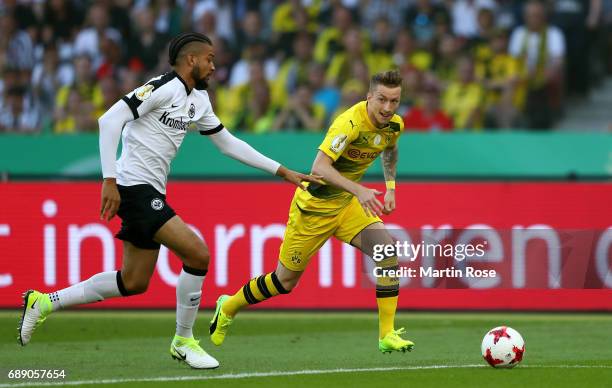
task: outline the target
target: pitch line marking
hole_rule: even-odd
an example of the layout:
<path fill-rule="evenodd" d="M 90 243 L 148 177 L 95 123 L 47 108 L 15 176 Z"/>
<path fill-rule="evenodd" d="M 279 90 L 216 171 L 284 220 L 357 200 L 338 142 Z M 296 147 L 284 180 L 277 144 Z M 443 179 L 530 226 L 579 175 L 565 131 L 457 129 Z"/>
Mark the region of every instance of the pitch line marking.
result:
<path fill-rule="evenodd" d="M 464 365 L 434 365 L 399 367 L 354 368 L 349 368 L 310 370 L 284 371 L 257 372 L 247 373 L 234 373 L 205 376 L 172 376 L 162 377 L 140 378 L 108 379 L 95 380 L 40 382 L 28 380 L 29 382 L 9 384 L 4 383 L 0 384 L 0 388 L 35 386 L 54 386 L 96 384 L 111 384 L 141 382 L 162 382 L 185 381 L 197 381 L 231 379 L 241 379 L 259 377 L 276 377 L 306 375 L 315 375 L 339 373 L 350 373 L 369 372 L 422 370 L 441 369 L 468 368 L 483 368 L 489 366 L 482 364 L 468 364 Z M 612 369 L 612 365 L 523 365 L 518 368 L 550 368 L 573 369 L 583 368 L 604 369 Z"/>

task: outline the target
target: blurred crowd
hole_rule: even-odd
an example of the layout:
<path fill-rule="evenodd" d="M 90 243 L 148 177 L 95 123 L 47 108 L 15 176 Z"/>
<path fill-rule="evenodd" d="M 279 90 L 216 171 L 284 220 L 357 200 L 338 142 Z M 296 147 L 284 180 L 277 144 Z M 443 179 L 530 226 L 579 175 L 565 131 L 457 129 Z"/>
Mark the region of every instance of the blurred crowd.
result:
<path fill-rule="evenodd" d="M 198 31 L 212 38 L 216 53 L 214 78 L 209 89 L 215 111 L 227 128 L 257 133 L 277 131 L 322 131 L 344 109 L 365 98 L 371 74 L 397 67 L 405 79 L 399 112 L 408 130 L 437 131 L 521 128 L 545 129 L 554 127 L 568 103 L 586 98 L 592 86 L 612 72 L 612 1 L 596 0 L 519 1 L 501 0 L 139 0 L 0 0 L 0 132 L 41 133 L 97 132 L 97 118 L 117 100 L 152 77 L 168 71 L 167 44 L 180 31 Z"/>

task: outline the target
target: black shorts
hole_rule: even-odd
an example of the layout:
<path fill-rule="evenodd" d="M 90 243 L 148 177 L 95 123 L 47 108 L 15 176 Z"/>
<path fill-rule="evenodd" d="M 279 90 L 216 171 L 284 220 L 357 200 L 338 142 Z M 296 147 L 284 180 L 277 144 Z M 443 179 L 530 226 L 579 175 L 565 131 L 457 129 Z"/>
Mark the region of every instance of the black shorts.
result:
<path fill-rule="evenodd" d="M 169 220 L 176 215 L 173 209 L 167 204 L 165 195 L 161 194 L 150 185 L 146 184 L 139 184 L 141 185 L 125 186 L 117 185 L 121 199 L 120 206 L 117 214 L 122 220 L 121 230 L 116 234 L 117 238 L 131 243 L 139 248 L 148 249 L 159 249 L 161 245 L 153 240 L 155 233 Z"/>

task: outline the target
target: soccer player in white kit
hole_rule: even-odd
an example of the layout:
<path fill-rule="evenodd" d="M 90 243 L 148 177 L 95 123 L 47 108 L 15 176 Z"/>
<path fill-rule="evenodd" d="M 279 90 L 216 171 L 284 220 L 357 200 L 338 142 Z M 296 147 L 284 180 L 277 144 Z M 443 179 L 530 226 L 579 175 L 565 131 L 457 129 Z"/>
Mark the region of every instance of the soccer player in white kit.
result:
<path fill-rule="evenodd" d="M 176 333 L 169 348 L 172 357 L 195 368 L 209 369 L 219 367 L 218 361 L 206 353 L 193 337 L 192 330 L 201 300 L 201 288 L 207 271 L 210 255 L 206 245 L 182 220 L 167 203 L 165 195 L 169 167 L 187 131 L 193 129 L 208 137 L 225 154 L 244 163 L 276 175 L 303 188 L 301 181 L 316 181 L 317 177 L 297 173 L 264 156 L 226 130 L 213 111 L 206 89 L 208 80 L 214 70 L 214 50 L 209 38 L 199 33 L 183 33 L 173 39 L 169 48 L 169 61 L 174 71 L 152 79 L 117 102 L 99 119 L 100 133 L 100 153 L 104 180 L 102 186 L 101 219 L 108 221 L 117 214 L 122 218 L 122 227 L 116 237 L 124 241 L 122 270 L 98 273 L 87 280 L 58 291 L 47 294 L 32 290 L 25 292 L 23 311 L 19 326 L 18 339 L 23 347 L 30 341 L 34 329 L 45 320 L 51 312 L 71 306 L 102 301 L 108 298 L 133 295 L 145 292 L 154 270 L 161 243 L 172 251 L 184 262 L 177 284 Z M 119 160 L 115 160 L 120 137 L 123 145 Z"/>

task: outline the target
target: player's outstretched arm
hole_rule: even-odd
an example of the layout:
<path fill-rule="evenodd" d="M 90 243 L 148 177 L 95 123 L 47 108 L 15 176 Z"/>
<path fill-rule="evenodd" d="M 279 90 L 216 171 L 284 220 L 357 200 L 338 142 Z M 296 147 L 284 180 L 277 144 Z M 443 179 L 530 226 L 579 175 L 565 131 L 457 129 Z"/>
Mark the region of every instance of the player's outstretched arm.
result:
<path fill-rule="evenodd" d="M 389 214 L 396 208 L 395 195 L 395 184 L 398 156 L 398 148 L 396 144 L 392 147 L 384 149 L 381 156 L 382 160 L 383 170 L 387 188 L 384 198 L 384 203 L 383 214 Z"/>
<path fill-rule="evenodd" d="M 376 196 L 382 194 L 380 191 L 366 187 L 350 180 L 340 174 L 340 172 L 333 167 L 333 160 L 323 152 L 319 151 L 313 164 L 312 173 L 317 176 L 321 176 L 324 181 L 329 184 L 342 189 L 356 196 L 367 215 L 382 215 L 383 206 Z"/>
<path fill-rule="evenodd" d="M 279 163 L 267 157 L 256 150 L 246 142 L 234 136 L 225 128 L 217 133 L 208 136 L 218 149 L 224 154 L 243 163 L 281 177 L 287 181 L 305 190 L 302 181 L 317 182 L 320 177 L 303 174 L 297 172 L 286 168 Z"/>
<path fill-rule="evenodd" d="M 100 218 L 103 220 L 110 220 L 115 216 L 119 208 L 120 200 L 120 196 L 116 184 L 116 154 L 121 135 L 122 128 L 127 122 L 133 119 L 133 115 L 126 103 L 122 101 L 118 101 L 106 112 L 98 119 L 99 129 L 99 140 L 100 156 L 103 176 L 104 180 L 102 188 Z"/>

